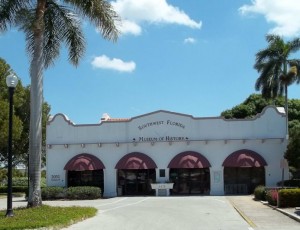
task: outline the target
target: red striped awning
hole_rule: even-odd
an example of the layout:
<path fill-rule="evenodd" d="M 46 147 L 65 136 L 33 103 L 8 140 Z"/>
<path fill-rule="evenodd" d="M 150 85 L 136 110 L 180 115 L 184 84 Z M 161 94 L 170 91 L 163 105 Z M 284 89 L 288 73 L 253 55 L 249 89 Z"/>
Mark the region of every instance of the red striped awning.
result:
<path fill-rule="evenodd" d="M 81 154 L 77 155 L 70 160 L 69 160 L 67 164 L 65 165 L 64 170 L 71 171 L 78 171 L 93 170 L 97 170 L 104 169 L 105 167 L 101 160 L 99 160 L 96 156 L 89 154 L 83 153 L 85 154 Z"/>
<path fill-rule="evenodd" d="M 223 166 L 226 167 L 263 167 L 267 165 L 266 161 L 265 160 L 262 156 L 255 152 L 250 150 L 244 149 L 243 150 L 239 150 L 233 153 L 227 157 L 223 163 Z"/>
<path fill-rule="evenodd" d="M 199 153 L 191 151 L 185 151 L 187 152 L 183 152 L 175 156 L 171 161 L 168 166 L 168 168 L 206 168 L 211 167 L 211 166 L 209 162 L 204 156 Z"/>
<path fill-rule="evenodd" d="M 134 152 L 130 153 L 121 158 L 115 167 L 117 169 L 152 169 L 157 168 L 157 166 L 153 160 L 148 156 L 145 154 L 137 152 Z"/>

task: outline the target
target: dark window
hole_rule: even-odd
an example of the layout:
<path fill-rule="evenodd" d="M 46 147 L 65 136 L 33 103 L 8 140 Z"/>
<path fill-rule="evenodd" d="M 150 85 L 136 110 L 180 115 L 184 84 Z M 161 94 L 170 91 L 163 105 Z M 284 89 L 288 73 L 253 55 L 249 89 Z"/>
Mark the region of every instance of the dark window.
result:
<path fill-rule="evenodd" d="M 118 185 L 122 190 L 122 194 L 127 195 L 154 195 L 155 191 L 151 189 L 151 183 L 155 180 L 156 176 L 155 169 L 125 169 L 123 170 L 118 170 Z"/>
<path fill-rule="evenodd" d="M 165 169 L 160 169 L 159 172 L 159 176 L 161 177 L 165 177 Z"/>
<path fill-rule="evenodd" d="M 68 187 L 74 186 L 91 186 L 100 187 L 103 194 L 104 185 L 103 172 L 103 170 L 87 170 L 85 171 L 68 171 Z"/>
<path fill-rule="evenodd" d="M 252 194 L 256 186 L 265 184 L 265 171 L 264 167 L 225 167 L 224 170 L 224 186 L 225 194 Z"/>
<path fill-rule="evenodd" d="M 171 191 L 172 194 L 209 194 L 210 190 L 210 175 L 209 168 L 203 168 L 187 169 L 181 168 L 183 169 L 170 169 L 170 181 L 174 183 L 173 191 L 172 189 Z"/>

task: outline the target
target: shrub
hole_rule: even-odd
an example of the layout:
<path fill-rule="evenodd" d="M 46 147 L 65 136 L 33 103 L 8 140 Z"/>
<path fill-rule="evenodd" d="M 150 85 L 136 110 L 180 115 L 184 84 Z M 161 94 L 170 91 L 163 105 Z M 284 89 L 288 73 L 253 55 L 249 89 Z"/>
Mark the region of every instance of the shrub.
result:
<path fill-rule="evenodd" d="M 28 177 L 13 177 L 12 180 L 12 185 L 15 186 L 28 186 Z"/>
<path fill-rule="evenodd" d="M 13 186 L 12 188 L 12 192 L 15 193 L 24 193 L 28 190 L 27 186 Z M 7 193 L 7 186 L 0 186 L 0 193 Z"/>
<path fill-rule="evenodd" d="M 300 206 L 300 189 L 283 189 L 279 191 L 278 196 L 279 196 L 278 203 L 278 207 L 293 207 Z"/>
<path fill-rule="evenodd" d="M 272 190 L 268 190 L 266 194 L 266 199 L 270 205 L 277 206 L 278 192 L 278 190 L 274 189 L 270 189 Z"/>
<path fill-rule="evenodd" d="M 294 179 L 290 180 L 284 180 L 283 184 L 285 185 L 283 186 L 290 187 L 300 187 L 300 179 Z M 281 181 L 277 183 L 277 186 L 282 186 L 282 181 Z"/>
<path fill-rule="evenodd" d="M 42 199 L 44 200 L 48 200 L 61 199 L 65 197 L 65 189 L 62 187 L 44 187 L 46 188 L 42 188 L 41 193 Z"/>
<path fill-rule="evenodd" d="M 41 180 L 40 183 L 42 188 L 47 186 L 46 183 L 46 178 L 42 177 L 41 176 Z"/>
<path fill-rule="evenodd" d="M 261 186 L 257 186 L 254 191 L 254 196 L 256 200 L 261 200 L 265 201 L 266 199 L 266 190 L 265 186 L 259 185 Z"/>
<path fill-rule="evenodd" d="M 81 200 L 90 199 L 97 199 L 101 197 L 101 189 L 98 187 L 80 186 L 78 187 L 69 187 L 66 191 L 66 198 L 69 199 L 83 199 Z"/>

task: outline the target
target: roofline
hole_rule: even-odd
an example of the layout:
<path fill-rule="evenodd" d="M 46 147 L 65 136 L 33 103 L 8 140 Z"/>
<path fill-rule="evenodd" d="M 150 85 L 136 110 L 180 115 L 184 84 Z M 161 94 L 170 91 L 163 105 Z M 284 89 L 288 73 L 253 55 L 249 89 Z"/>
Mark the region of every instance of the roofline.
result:
<path fill-rule="evenodd" d="M 76 124 L 71 121 L 65 114 L 61 113 L 59 113 L 53 116 L 47 123 L 47 125 L 50 125 L 58 116 L 62 116 L 66 123 L 75 127 L 86 126 L 101 126 L 102 124 L 109 123 L 119 123 L 130 122 L 136 119 L 137 119 L 155 114 L 160 113 L 166 113 L 174 115 L 177 115 L 190 118 L 194 120 L 220 119 L 226 122 L 239 121 L 252 121 L 257 119 L 263 116 L 267 109 L 272 108 L 280 115 L 285 118 L 287 114 L 279 112 L 278 108 L 275 106 L 270 105 L 265 107 L 264 108 L 261 113 L 256 114 L 255 116 L 251 118 L 237 119 L 227 119 L 222 116 L 212 117 L 195 117 L 191 115 L 187 114 L 186 114 L 164 110 L 159 110 L 152 112 L 140 115 L 130 118 L 110 118 L 113 120 L 105 120 L 95 124 Z"/>

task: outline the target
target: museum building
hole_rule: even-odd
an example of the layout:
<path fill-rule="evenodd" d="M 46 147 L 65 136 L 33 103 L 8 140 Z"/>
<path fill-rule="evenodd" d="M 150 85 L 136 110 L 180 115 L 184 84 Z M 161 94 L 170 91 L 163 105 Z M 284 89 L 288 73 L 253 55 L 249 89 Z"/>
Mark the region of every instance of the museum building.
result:
<path fill-rule="evenodd" d="M 75 124 L 63 114 L 57 114 L 49 119 L 47 126 L 47 185 L 64 187 L 77 186 L 97 186 L 101 188 L 104 197 L 112 197 L 120 195 L 154 195 L 157 191 L 152 189 L 151 184 L 162 183 L 173 183 L 169 195 L 190 195 L 194 194 L 205 195 L 248 194 L 252 192 L 257 185 L 276 186 L 277 182 L 281 181 L 283 175 L 288 178 L 288 167 L 281 164 L 287 145 L 287 139 L 286 116 L 283 108 L 268 106 L 261 113 L 250 119 L 225 119 L 221 117 L 195 117 L 188 115 L 161 110 L 127 119 L 120 119 L 112 118 L 105 113 L 98 124 Z"/>

